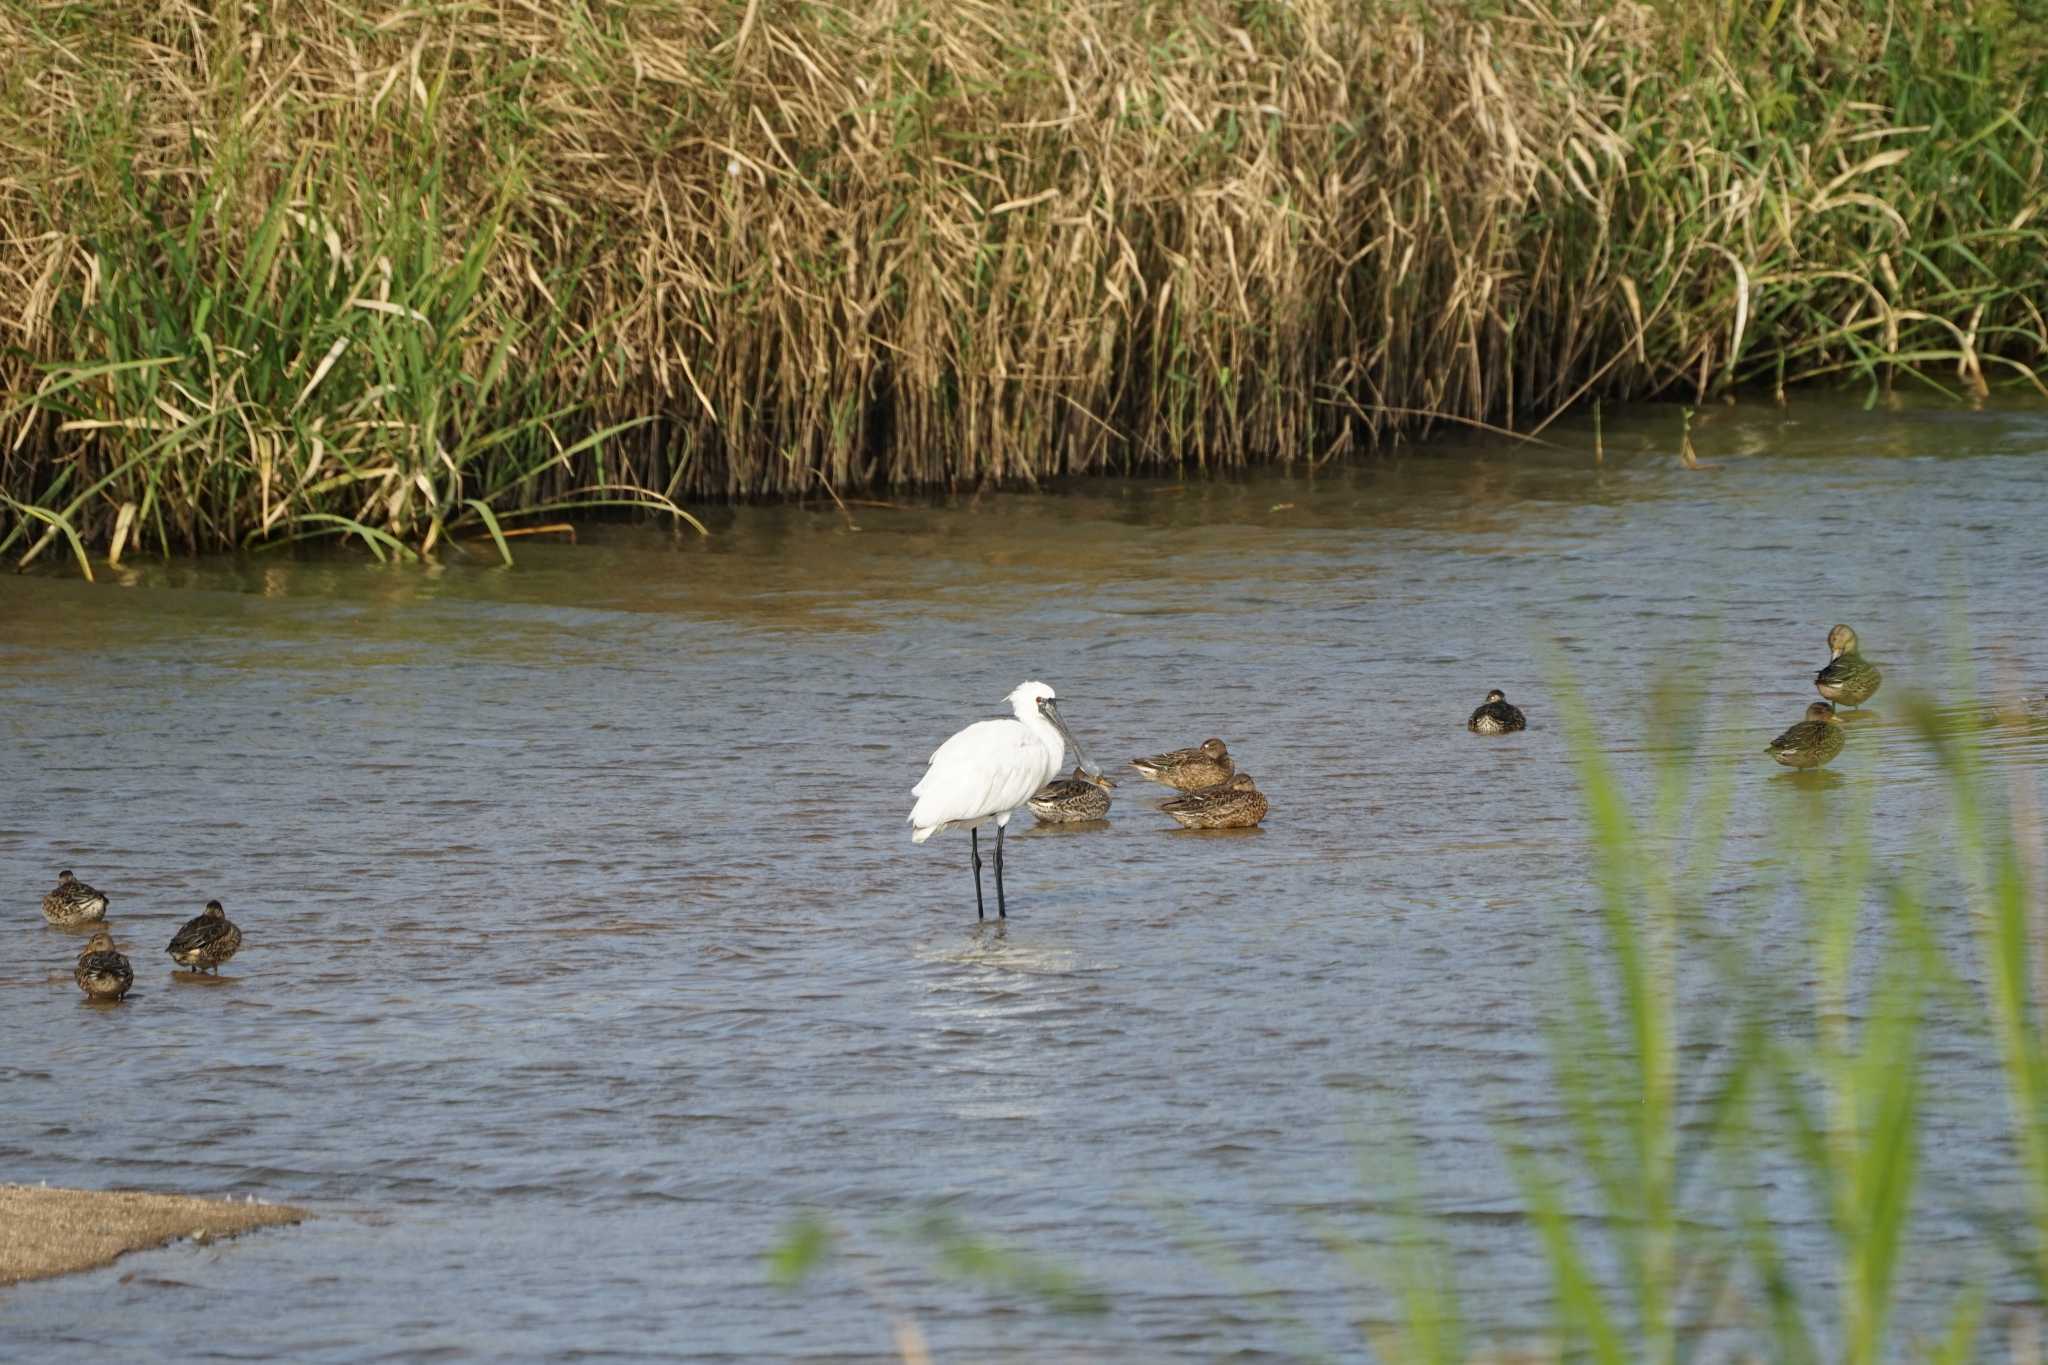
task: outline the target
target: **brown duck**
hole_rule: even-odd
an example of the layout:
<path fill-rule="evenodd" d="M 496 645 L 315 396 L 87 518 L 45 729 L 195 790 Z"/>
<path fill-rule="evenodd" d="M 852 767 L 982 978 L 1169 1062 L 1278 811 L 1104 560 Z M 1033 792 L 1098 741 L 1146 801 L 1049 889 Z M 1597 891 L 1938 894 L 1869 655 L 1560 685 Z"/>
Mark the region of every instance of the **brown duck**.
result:
<path fill-rule="evenodd" d="M 1828 702 L 1814 702 L 1807 707 L 1804 720 L 1791 726 L 1772 741 L 1766 750 L 1779 764 L 1798 769 L 1817 768 L 1831 761 L 1841 753 L 1845 743 L 1843 723 Z"/>
<path fill-rule="evenodd" d="M 1148 779 L 1182 791 L 1194 791 L 1223 782 L 1233 774 L 1235 766 L 1222 740 L 1211 737 L 1198 746 L 1132 760 L 1132 766 Z"/>
<path fill-rule="evenodd" d="M 74 876 L 69 869 L 60 872 L 56 887 L 42 897 L 41 910 L 46 922 L 59 927 L 70 927 L 101 920 L 110 904 L 107 897 Z"/>
<path fill-rule="evenodd" d="M 1468 729 L 1476 733 L 1496 735 L 1520 731 L 1526 729 L 1526 718 L 1521 710 L 1507 701 L 1502 690 L 1495 689 L 1488 692 L 1484 703 L 1473 712 L 1468 720 Z"/>
<path fill-rule="evenodd" d="M 1836 624 L 1829 633 L 1830 662 L 1815 675 L 1815 688 L 1827 701 L 1858 708 L 1877 691 L 1882 681 L 1881 670 L 1860 656 L 1857 633 L 1847 624 Z"/>
<path fill-rule="evenodd" d="M 118 951 L 109 932 L 102 927 L 79 952 L 74 975 L 75 981 L 88 998 L 95 1001 L 120 1001 L 132 987 L 133 973 L 128 959 Z"/>
<path fill-rule="evenodd" d="M 1239 770 L 1224 782 L 1162 802 L 1160 808 L 1183 826 L 1192 829 L 1214 829 L 1247 828 L 1259 824 L 1269 810 L 1269 802 L 1257 789 L 1252 775 Z"/>
<path fill-rule="evenodd" d="M 1108 793 L 1115 785 L 1106 775 L 1091 775 L 1078 766 L 1070 777 L 1058 778 L 1044 785 L 1028 799 L 1029 807 L 1039 821 L 1049 823 L 1071 823 L 1098 820 L 1106 817 L 1111 799 Z"/>
<path fill-rule="evenodd" d="M 214 969 L 232 957 L 239 948 L 242 938 L 241 930 L 226 918 L 222 904 L 217 900 L 210 900 L 202 914 L 188 921 L 171 940 L 166 951 L 178 965 L 194 970 Z"/>

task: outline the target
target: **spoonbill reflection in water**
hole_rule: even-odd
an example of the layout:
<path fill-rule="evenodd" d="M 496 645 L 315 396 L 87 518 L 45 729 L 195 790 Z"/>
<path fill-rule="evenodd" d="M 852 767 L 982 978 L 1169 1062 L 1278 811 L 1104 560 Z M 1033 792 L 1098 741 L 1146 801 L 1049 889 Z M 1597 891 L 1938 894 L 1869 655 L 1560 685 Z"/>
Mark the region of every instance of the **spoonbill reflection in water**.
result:
<path fill-rule="evenodd" d="M 957 732 L 931 754 L 926 773 L 911 791 L 917 800 L 909 816 L 913 842 L 920 844 L 947 828 L 964 825 L 970 829 L 970 855 L 975 876 L 978 918 L 985 918 L 978 839 L 978 827 L 993 817 L 998 831 L 994 859 L 999 918 L 1007 918 L 1002 873 L 1002 835 L 1011 815 L 1064 766 L 1065 744 L 1073 744 L 1081 768 L 1097 773 L 1057 712 L 1054 689 L 1042 682 L 1026 681 L 1007 696 L 1015 718 L 977 722 Z"/>

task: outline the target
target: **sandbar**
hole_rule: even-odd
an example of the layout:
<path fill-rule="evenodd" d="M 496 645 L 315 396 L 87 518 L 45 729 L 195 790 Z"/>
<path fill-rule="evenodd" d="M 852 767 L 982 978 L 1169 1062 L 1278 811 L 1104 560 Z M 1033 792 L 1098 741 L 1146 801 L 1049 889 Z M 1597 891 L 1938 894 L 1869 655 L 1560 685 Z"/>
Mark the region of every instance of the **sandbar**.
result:
<path fill-rule="evenodd" d="M 309 1216 L 304 1209 L 286 1205 L 242 1202 L 129 1191 L 97 1191 L 0 1184 L 0 1286 L 104 1266 L 126 1252 L 162 1246 L 183 1239 L 207 1241 L 267 1226 L 297 1224 Z"/>

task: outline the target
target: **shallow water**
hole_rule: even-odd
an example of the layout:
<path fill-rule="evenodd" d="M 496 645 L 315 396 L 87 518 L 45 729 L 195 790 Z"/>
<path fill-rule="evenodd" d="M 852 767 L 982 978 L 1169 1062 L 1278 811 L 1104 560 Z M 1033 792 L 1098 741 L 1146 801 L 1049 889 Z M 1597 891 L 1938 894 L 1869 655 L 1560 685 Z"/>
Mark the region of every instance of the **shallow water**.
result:
<path fill-rule="evenodd" d="M 1394 1139 L 1412 1137 L 1420 1198 L 1447 1231 L 1481 1336 L 1514 1344 L 1547 1325 L 1545 1268 L 1499 1144 L 1561 1141 L 1542 1019 L 1563 988 L 1565 945 L 1600 942 L 1556 682 L 1577 679 L 1633 792 L 1688 718 L 1645 713 L 1653 684 L 1695 681 L 1705 763 L 1734 782 L 1731 828 L 1710 913 L 1804 983 L 1793 845 L 1869 804 L 1878 859 L 1941 878 L 1945 780 L 1902 719 L 1915 692 L 1971 717 L 1980 699 L 2048 691 L 2048 409 L 1877 413 L 1811 400 L 1713 411 L 1697 435 L 1713 471 L 1677 467 L 1668 410 L 1610 422 L 1600 466 L 1581 428 L 1539 451 L 1450 444 L 1349 467 L 1219 482 L 1113 481 L 920 506 L 727 511 L 705 543 L 629 527 L 426 570 L 339 559 L 136 564 L 102 579 L 0 576 L 0 863 L 16 948 L 0 979 L 0 1178 L 292 1200 L 323 1215 L 308 1227 L 127 1257 L 105 1271 L 0 1292 L 0 1342 L 26 1357 L 382 1359 L 894 1358 L 893 1323 L 909 1318 L 943 1360 L 1254 1359 L 1355 1352 L 1396 1307 L 1329 1246 L 1332 1230 L 1383 1245 L 1399 1195 Z M 1177 832 L 1133 773 L 1100 829 L 1010 828 L 1007 923 L 976 924 L 964 836 L 912 847 L 902 822 L 926 754 L 1024 678 L 1045 678 L 1098 763 L 1221 735 L 1273 799 L 1266 827 L 1234 838 Z M 1900 1314 L 1932 1332 L 1962 1279 L 1991 1278 L 1995 1321 L 2021 1299 L 1965 1205 L 1998 1206 L 2005 1108 L 1990 1047 L 1959 1017 L 1937 1027 L 1928 1177 Z M 1788 779 L 1760 751 L 1805 705 L 1833 622 L 1854 622 L 1887 681 L 1827 781 Z M 1103 1288 L 1113 1311 L 1088 1318 L 940 1273 L 914 1221 L 937 1206 L 976 1234 Z M 106 891 L 138 984 L 123 1008 L 84 1007 L 68 975 L 78 936 L 42 927 L 35 900 L 66 865 Z M 162 943 L 215 895 L 248 936 L 217 983 L 172 976 Z M 839 1229 L 843 1254 L 800 1289 L 771 1285 L 763 1255 L 807 1211 Z M 1986 758 L 2038 799 L 2048 784 L 2048 726 L 2017 721 L 1978 731 Z M 1824 1228 L 1794 1190 L 1769 1201 L 1825 1311 Z M 1527 734 L 1481 740 L 1462 721 L 1492 685 L 1529 710 Z M 1687 975 L 1688 1017 L 1710 1038 L 1716 982 Z M 1972 972 L 1968 917 L 1951 911 L 1939 933 Z M 1812 1018 L 1796 988 L 1774 1021 L 1791 1034 Z"/>

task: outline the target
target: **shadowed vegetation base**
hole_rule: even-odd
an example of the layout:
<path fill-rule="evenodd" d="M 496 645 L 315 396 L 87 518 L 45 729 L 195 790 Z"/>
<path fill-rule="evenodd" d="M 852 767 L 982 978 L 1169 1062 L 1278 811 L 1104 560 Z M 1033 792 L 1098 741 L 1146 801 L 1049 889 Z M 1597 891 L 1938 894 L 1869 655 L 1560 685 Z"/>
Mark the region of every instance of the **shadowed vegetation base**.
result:
<path fill-rule="evenodd" d="M 259 5 L 121 4 L 0 10 L 0 320 L 0 552 L 216 548 L 337 533 L 403 555 L 463 533 L 496 539 L 569 509 L 626 503 L 682 517 L 672 501 L 1317 459 L 1450 420 L 1530 428 L 1586 397 L 1704 396 L 1735 383 L 1849 378 L 1878 389 L 1906 378 L 1968 394 L 2048 360 L 2040 296 L 2047 23 L 1967 0 L 1650 7 L 1558 0 L 1483 10 L 1377 3 L 1090 5 L 1073 0 L 854 7 L 793 3 L 426 7 L 378 13 L 284 1 Z"/>

